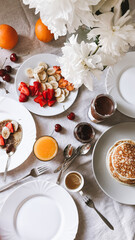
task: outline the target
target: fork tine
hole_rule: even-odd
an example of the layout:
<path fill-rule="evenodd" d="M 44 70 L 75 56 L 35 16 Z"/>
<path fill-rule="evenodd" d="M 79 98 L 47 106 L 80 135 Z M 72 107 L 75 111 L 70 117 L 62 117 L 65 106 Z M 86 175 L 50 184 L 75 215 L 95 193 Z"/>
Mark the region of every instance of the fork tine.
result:
<path fill-rule="evenodd" d="M 43 172 L 48 170 L 48 167 L 44 166 L 38 168 L 39 173 Z"/>

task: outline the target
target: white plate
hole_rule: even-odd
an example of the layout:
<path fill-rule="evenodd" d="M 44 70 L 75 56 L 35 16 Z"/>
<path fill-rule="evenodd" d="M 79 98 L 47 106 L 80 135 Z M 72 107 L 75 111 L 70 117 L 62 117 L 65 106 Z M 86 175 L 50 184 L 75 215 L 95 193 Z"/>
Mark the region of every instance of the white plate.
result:
<path fill-rule="evenodd" d="M 6 97 L 0 97 L 0 121 L 2 121 L 7 119 L 16 120 L 22 126 L 23 136 L 22 134 L 22 139 L 15 152 L 12 156 L 11 159 L 10 164 L 8 169 L 11 170 L 17 167 L 23 163 L 28 157 L 31 153 L 33 148 L 33 145 L 36 139 L 36 128 L 35 123 L 31 115 L 27 109 L 22 105 L 16 101 L 10 98 Z M 7 156 L 6 152 L 4 149 L 0 149 L 0 173 L 4 172 L 6 164 Z"/>
<path fill-rule="evenodd" d="M 73 90 L 65 100 L 64 102 L 60 103 L 55 103 L 55 105 L 51 107 L 47 106 L 43 107 L 40 107 L 40 105 L 35 103 L 34 101 L 34 97 L 30 97 L 28 101 L 22 104 L 30 111 L 38 115 L 45 116 L 54 116 L 59 114 L 63 112 L 69 108 L 74 102 L 77 96 L 78 92 L 78 90 Z M 18 86 L 21 81 L 29 83 L 30 81 L 30 79 L 26 76 L 26 72 L 25 74 L 27 68 L 34 68 L 38 66 L 38 63 L 42 62 L 46 62 L 49 66 L 50 67 L 60 64 L 57 62 L 57 58 L 58 56 L 51 54 L 37 54 L 39 55 L 35 55 L 25 61 L 18 70 L 16 76 L 16 91 L 19 99 L 19 94 L 20 94 L 18 90 Z"/>
<path fill-rule="evenodd" d="M 135 123 L 133 122 L 127 122 L 125 123 L 117 124 L 109 129 L 101 135 L 94 148 L 93 155 L 93 170 L 95 178 L 97 182 L 100 187 L 108 196 L 117 201 L 121 203 L 132 205 L 135 205 L 135 186 L 133 186 L 125 185 L 115 180 L 110 174 L 106 166 L 106 156 L 109 149 L 116 141 L 123 139 L 131 139 L 135 142 Z"/>
<path fill-rule="evenodd" d="M 78 227 L 78 214 L 76 206 L 73 200 L 67 191 L 58 185 L 47 181 L 32 181 L 23 185 L 15 190 L 8 198 L 4 204 L 0 216 L 0 233 L 2 237 L 2 240 L 64 240 L 73 240 L 76 235 Z"/>
<path fill-rule="evenodd" d="M 135 73 L 135 52 L 129 52 L 116 64 L 108 69 L 108 70 L 105 81 L 106 85 L 106 89 L 107 93 L 111 95 L 116 101 L 118 106 L 117 107 L 120 112 L 130 117 L 131 117 L 135 118 L 135 93 L 134 95 L 135 83 L 134 79 Z"/>

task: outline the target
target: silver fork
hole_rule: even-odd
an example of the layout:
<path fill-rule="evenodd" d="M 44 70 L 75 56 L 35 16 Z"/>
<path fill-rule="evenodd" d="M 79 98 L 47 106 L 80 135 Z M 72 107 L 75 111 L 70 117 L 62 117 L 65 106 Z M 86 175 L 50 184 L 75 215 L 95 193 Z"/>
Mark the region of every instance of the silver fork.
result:
<path fill-rule="evenodd" d="M 32 169 L 29 174 L 28 174 L 23 177 L 19 178 L 19 179 L 12 182 L 8 184 L 1 188 L 0 187 L 0 192 L 1 192 L 8 189 L 13 186 L 17 184 L 22 180 L 30 176 L 37 177 L 42 174 L 46 172 L 48 169 L 49 171 L 49 168 L 43 165 L 42 166 L 35 168 Z"/>
<path fill-rule="evenodd" d="M 87 196 L 83 196 L 83 199 L 87 206 L 89 206 L 89 207 L 94 209 L 101 218 L 105 223 L 111 230 L 114 230 L 114 228 L 108 220 L 97 210 L 92 199 L 91 199 Z"/>

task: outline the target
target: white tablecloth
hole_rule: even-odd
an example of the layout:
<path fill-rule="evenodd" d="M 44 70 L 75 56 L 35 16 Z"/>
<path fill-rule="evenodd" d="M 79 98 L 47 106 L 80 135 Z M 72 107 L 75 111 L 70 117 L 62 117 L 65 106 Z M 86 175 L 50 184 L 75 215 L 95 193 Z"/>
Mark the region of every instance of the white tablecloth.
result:
<path fill-rule="evenodd" d="M 114 231 L 110 230 L 97 215 L 95 211 L 86 206 L 78 194 L 72 194 L 77 206 L 79 214 L 79 227 L 76 240 L 119 240 L 131 240 L 135 239 L 135 212 L 134 206 L 129 206 L 121 204 L 113 200 L 104 194 L 95 181 L 92 171 L 91 153 L 88 155 L 77 159 L 68 170 L 76 170 L 83 174 L 85 181 L 84 192 L 92 197 L 98 210 L 102 212 L 112 224 L 114 227 Z M 34 27 L 39 16 L 35 16 L 33 8 L 32 10 L 23 4 L 21 0 L 13 0 L 15 1 L 5 0 L 0 2 L 0 24 L 4 23 L 13 26 L 17 31 L 19 35 L 19 42 L 15 49 L 10 51 L 0 49 L 0 66 L 1 66 L 5 58 L 9 56 L 14 50 L 20 58 L 20 63 L 12 63 L 12 67 L 17 67 L 26 59 L 31 56 L 42 52 L 47 53 L 52 53 L 57 55 L 61 55 L 61 49 L 66 37 L 62 37 L 58 40 L 46 44 L 38 41 L 34 33 Z M 77 123 L 83 121 L 90 122 L 87 115 L 88 108 L 93 97 L 100 93 L 104 93 L 105 91 L 104 82 L 105 72 L 101 81 L 94 81 L 94 92 L 89 92 L 85 87 L 81 87 L 77 99 L 69 111 L 73 111 L 76 115 L 75 121 L 69 121 L 67 118 L 67 111 L 55 117 L 42 117 L 32 114 L 36 123 L 37 131 L 37 137 L 46 134 L 51 134 L 56 123 L 60 123 L 65 129 L 61 133 L 54 133 L 53 136 L 57 139 L 60 149 L 55 161 L 48 162 L 47 165 L 53 170 L 63 159 L 63 155 L 62 151 L 67 144 L 70 143 L 76 147 L 81 144 L 73 137 L 73 129 Z M 9 172 L 7 182 L 14 180 L 28 173 L 32 167 L 41 165 L 42 163 L 35 158 L 33 154 L 21 165 L 21 166 L 14 170 Z M 100 134 L 111 126 L 115 124 L 127 121 L 134 121 L 134 119 L 125 116 L 117 111 L 114 116 L 101 124 L 92 124 L 96 131 L 96 140 L 100 135 Z M 39 177 L 41 179 L 49 180 L 55 182 L 58 175 L 51 172 Z M 15 187 L 2 193 L 0 193 L 0 208 L 7 197 L 16 187 Z M 14 89 L 14 83 L 7 83 L 6 87 L 10 92 L 7 97 L 15 98 Z M 0 186 L 4 185 L 2 173 L 0 174 Z M 132 0 L 131 4 L 132 9 L 135 5 Z M 6 64 L 11 64 L 10 60 L 8 59 Z"/>

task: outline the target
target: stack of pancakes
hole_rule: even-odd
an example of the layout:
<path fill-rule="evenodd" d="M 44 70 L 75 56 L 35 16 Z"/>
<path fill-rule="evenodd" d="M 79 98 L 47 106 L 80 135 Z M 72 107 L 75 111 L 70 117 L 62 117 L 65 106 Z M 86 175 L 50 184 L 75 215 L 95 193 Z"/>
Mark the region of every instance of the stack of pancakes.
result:
<path fill-rule="evenodd" d="M 107 156 L 107 166 L 109 171 L 114 178 L 119 181 L 126 184 L 135 184 L 135 142 L 131 140 L 120 140 L 122 141 L 117 141 L 109 150 Z"/>

